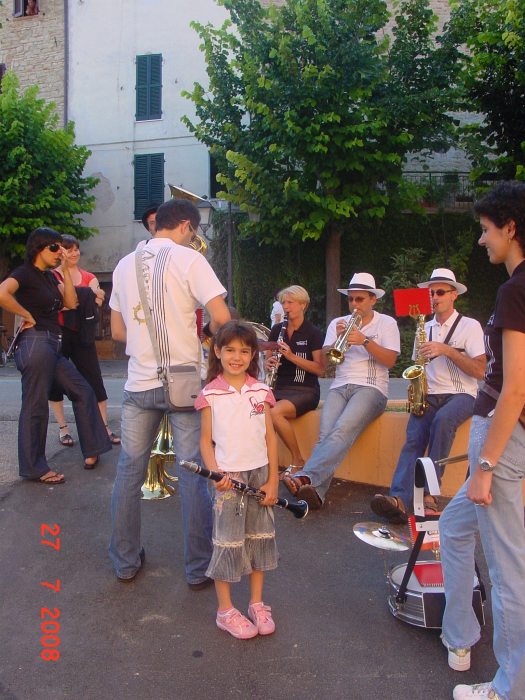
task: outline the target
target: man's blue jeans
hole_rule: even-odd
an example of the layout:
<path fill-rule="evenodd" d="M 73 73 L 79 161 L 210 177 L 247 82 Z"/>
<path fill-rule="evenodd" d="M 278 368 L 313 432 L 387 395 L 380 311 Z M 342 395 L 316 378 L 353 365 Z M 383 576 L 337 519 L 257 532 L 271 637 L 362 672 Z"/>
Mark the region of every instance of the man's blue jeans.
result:
<path fill-rule="evenodd" d="M 410 415 L 406 432 L 406 442 L 402 449 L 393 478 L 389 495 L 399 497 L 407 509 L 410 509 L 413 501 L 415 465 L 417 459 L 424 456 L 428 445 L 428 456 L 434 461 L 448 457 L 458 427 L 473 414 L 474 398 L 467 394 L 461 394 L 436 394 L 427 396 L 429 405 L 423 416 Z M 436 472 L 440 484 L 444 468 L 436 464 Z"/>
<path fill-rule="evenodd" d="M 151 449 L 162 418 L 167 409 L 163 387 L 141 392 L 124 392 L 121 426 L 121 450 L 113 489 L 111 506 L 112 516 L 112 531 L 109 552 L 116 574 L 122 578 L 132 578 L 140 567 L 141 533 L 141 488 L 145 480 Z M 185 571 L 187 583 L 200 583 L 206 579 L 205 573 L 212 554 L 211 536 L 212 530 L 212 503 L 207 480 L 178 466 L 176 470 L 181 501 Z M 169 413 L 177 462 L 181 459 L 200 462 L 199 440 L 200 436 L 200 415 L 193 411 Z"/>
<path fill-rule="evenodd" d="M 370 422 L 383 413 L 388 399 L 379 390 L 372 387 L 348 384 L 330 390 L 322 408 L 319 439 L 302 470 L 297 472 L 295 476 L 307 476 L 323 502 L 334 472 L 359 435 Z"/>
<path fill-rule="evenodd" d="M 18 430 L 18 452 L 20 477 L 27 479 L 38 479 L 50 470 L 45 454 L 49 412 L 48 399 L 50 390 L 54 380 L 62 388 L 72 402 L 81 450 L 85 457 L 93 457 L 110 450 L 111 446 L 93 390 L 70 361 L 61 354 L 61 340 L 58 334 L 31 328 L 21 334 L 15 354 L 16 365 L 21 374 L 22 390 L 21 409 Z"/>
<path fill-rule="evenodd" d="M 518 422 L 493 473 L 491 489 L 492 503 L 487 507 L 477 506 L 466 497 L 467 481 L 446 508 L 439 522 L 446 603 L 442 629 L 444 638 L 451 647 L 469 648 L 480 639 L 480 626 L 472 607 L 472 591 L 474 575 L 474 555 L 477 536 L 479 532 L 490 575 L 493 618 L 493 649 L 499 668 L 492 682 L 494 689 L 503 700 L 523 700 L 525 693 L 525 534 L 523 522 L 522 482 L 525 475 L 525 430 Z M 471 469 L 477 464 L 491 419 L 473 415 L 469 441 L 469 462 Z"/>

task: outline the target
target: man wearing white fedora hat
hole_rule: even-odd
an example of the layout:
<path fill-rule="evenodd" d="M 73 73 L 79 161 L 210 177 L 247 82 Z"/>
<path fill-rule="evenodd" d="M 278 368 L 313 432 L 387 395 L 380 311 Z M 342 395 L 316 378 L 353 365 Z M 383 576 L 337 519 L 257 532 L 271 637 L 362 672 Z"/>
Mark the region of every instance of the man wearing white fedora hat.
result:
<path fill-rule="evenodd" d="M 375 302 L 385 295 L 384 290 L 377 288 L 373 276 L 368 273 L 355 273 L 350 281 L 348 288 L 337 290 L 348 297 L 349 312 L 357 311 L 361 318 L 361 327 L 354 326 L 348 336 L 343 362 L 337 365 L 335 378 L 322 408 L 319 439 L 309 459 L 300 471 L 284 477 L 283 482 L 291 493 L 307 501 L 312 509 L 320 508 L 326 496 L 333 474 L 349 449 L 366 426 L 383 412 L 386 406 L 388 391 L 388 371 L 395 363 L 400 350 L 400 336 L 396 321 L 391 317 L 374 311 Z M 330 321 L 323 346 L 325 352 L 331 349 L 339 336 L 344 333 L 350 319 L 349 315 Z"/>
<path fill-rule="evenodd" d="M 428 281 L 418 283 L 418 287 L 430 289 L 435 317 L 424 325 L 427 341 L 421 345 L 420 353 L 427 360 L 426 371 L 428 386 L 428 407 L 422 416 L 410 415 L 407 427 L 406 442 L 401 452 L 393 478 L 389 495 L 376 494 L 371 502 L 371 508 L 377 514 L 396 524 L 405 524 L 408 518 L 407 512 L 412 503 L 416 460 L 424 455 L 428 446 L 428 456 L 435 462 L 448 456 L 458 427 L 471 416 L 478 388 L 477 379 L 483 379 L 486 361 L 483 332 L 478 321 L 458 314 L 454 307 L 457 297 L 467 291 L 466 286 L 456 281 L 454 273 L 447 268 L 436 268 Z M 438 511 L 436 498 L 428 494 L 424 497 L 426 511 Z M 439 481 L 443 473 L 443 466 L 435 465 Z"/>

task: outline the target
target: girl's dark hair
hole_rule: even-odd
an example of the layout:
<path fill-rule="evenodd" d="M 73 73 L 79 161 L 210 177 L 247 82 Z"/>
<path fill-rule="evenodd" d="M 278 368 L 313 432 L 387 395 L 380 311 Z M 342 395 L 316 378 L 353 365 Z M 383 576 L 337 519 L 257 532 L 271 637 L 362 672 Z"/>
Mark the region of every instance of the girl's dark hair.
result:
<path fill-rule="evenodd" d="M 40 227 L 33 230 L 29 236 L 26 243 L 26 253 L 25 260 L 33 264 L 37 255 L 48 245 L 54 243 L 62 244 L 62 235 L 53 229 L 46 227 Z"/>
<path fill-rule="evenodd" d="M 500 229 L 510 221 L 514 221 L 516 230 L 516 239 L 520 245 L 523 253 L 525 253 L 525 182 L 511 181 L 505 181 L 496 186 L 474 204 L 474 211 L 476 215 L 488 218 Z"/>
<path fill-rule="evenodd" d="M 248 323 L 237 320 L 231 320 L 222 326 L 212 340 L 209 352 L 207 377 L 205 382 L 209 383 L 215 379 L 222 371 L 222 367 L 220 359 L 215 355 L 215 348 L 219 349 L 236 339 L 240 340 L 242 344 L 248 346 L 251 350 L 253 354 L 247 373 L 254 378 L 258 378 L 259 368 L 259 351 L 257 337 L 254 330 Z"/>
<path fill-rule="evenodd" d="M 64 248 L 68 249 L 74 247 L 80 249 L 80 245 L 79 240 L 75 237 L 69 234 L 63 234 L 62 237 L 62 244 Z"/>

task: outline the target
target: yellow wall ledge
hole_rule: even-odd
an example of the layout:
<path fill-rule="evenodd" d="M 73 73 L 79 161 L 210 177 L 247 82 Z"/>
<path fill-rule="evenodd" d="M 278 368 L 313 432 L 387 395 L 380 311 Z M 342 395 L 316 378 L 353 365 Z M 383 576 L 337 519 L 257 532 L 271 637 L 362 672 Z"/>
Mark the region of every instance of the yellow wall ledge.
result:
<path fill-rule="evenodd" d="M 385 487 L 389 487 L 405 437 L 408 413 L 389 409 L 403 407 L 405 402 L 389 401 L 387 411 L 369 425 L 358 438 L 341 463 L 335 473 L 336 477 L 357 482 Z M 320 407 L 291 422 L 293 426 L 304 458 L 308 459 L 318 438 L 321 403 Z M 452 497 L 464 482 L 468 465 L 466 461 L 448 465 L 445 470 L 441 491 L 443 496 Z M 467 453 L 470 418 L 458 430 L 450 453 L 451 457 Z M 279 465 L 290 465 L 290 453 L 279 439 Z M 525 496 L 525 484 L 523 486 Z"/>

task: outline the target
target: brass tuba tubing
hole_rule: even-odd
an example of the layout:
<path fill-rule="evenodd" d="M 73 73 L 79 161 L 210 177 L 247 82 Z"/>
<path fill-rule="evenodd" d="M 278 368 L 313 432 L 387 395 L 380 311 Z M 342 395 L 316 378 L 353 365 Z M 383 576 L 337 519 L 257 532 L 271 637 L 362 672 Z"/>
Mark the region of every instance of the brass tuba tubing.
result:
<path fill-rule="evenodd" d="M 176 482 L 178 478 L 169 474 L 165 468 L 165 464 L 175 462 L 175 455 L 173 447 L 173 437 L 167 412 L 163 417 L 155 440 L 152 448 L 148 465 L 146 478 L 141 490 L 141 498 L 148 500 L 159 500 L 170 497 L 175 491 L 174 487 L 168 482 Z"/>
<path fill-rule="evenodd" d="M 194 462 L 184 460 L 180 460 L 179 463 L 182 467 L 196 474 L 217 482 L 221 481 L 225 474 L 207 469 Z M 291 503 L 286 499 L 276 498 L 274 505 L 288 510 L 298 519 L 304 518 L 308 513 L 308 505 L 305 501 L 301 500 L 296 503 Z M 231 478 L 233 489 L 260 500 L 264 498 L 266 494 L 262 491 L 249 486 L 243 482 Z"/>

